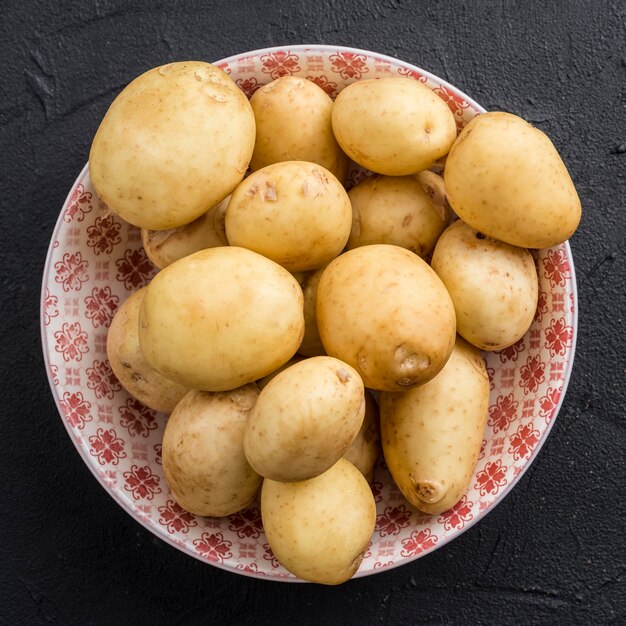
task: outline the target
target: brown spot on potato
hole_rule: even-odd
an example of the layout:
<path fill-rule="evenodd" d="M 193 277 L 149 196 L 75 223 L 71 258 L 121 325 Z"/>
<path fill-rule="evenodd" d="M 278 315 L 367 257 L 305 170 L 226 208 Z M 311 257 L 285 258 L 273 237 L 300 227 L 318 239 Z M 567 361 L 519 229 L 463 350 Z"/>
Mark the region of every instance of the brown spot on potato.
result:
<path fill-rule="evenodd" d="M 336 371 L 337 376 L 341 382 L 345 384 L 347 382 L 351 379 L 351 375 L 345 368 L 341 368 Z"/>

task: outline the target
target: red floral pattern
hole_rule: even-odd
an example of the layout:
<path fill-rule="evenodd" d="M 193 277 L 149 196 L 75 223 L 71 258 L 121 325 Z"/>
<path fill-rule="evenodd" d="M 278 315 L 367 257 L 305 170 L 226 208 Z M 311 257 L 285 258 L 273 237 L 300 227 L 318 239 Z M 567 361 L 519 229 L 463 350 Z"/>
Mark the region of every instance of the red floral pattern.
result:
<path fill-rule="evenodd" d="M 258 508 L 250 508 L 238 512 L 228 517 L 228 528 L 236 533 L 240 539 L 258 539 L 263 530 L 260 511 Z"/>
<path fill-rule="evenodd" d="M 486 452 L 487 443 L 488 443 L 486 439 L 482 439 L 481 446 L 478 459 L 479 461 L 485 458 Z"/>
<path fill-rule="evenodd" d="M 71 324 L 66 322 L 62 325 L 62 329 L 53 333 L 56 341 L 55 350 L 61 353 L 65 362 L 74 361 L 78 362 L 82 360 L 82 355 L 89 351 L 87 333 L 83 331 L 79 323 L 77 322 Z"/>
<path fill-rule="evenodd" d="M 365 55 L 351 52 L 339 52 L 329 56 L 332 66 L 332 70 L 337 73 L 345 80 L 353 79 L 358 80 L 365 74 L 369 72 Z"/>
<path fill-rule="evenodd" d="M 91 320 L 94 328 L 103 327 L 109 327 L 119 303 L 119 296 L 113 295 L 109 286 L 103 287 L 94 287 L 90 296 L 85 297 L 85 306 L 86 304 L 85 316 Z"/>
<path fill-rule="evenodd" d="M 86 422 L 92 422 L 92 417 L 90 413 L 91 403 L 83 397 L 81 392 L 72 393 L 65 391 L 61 403 L 62 409 L 70 426 L 79 430 L 83 430 Z"/>
<path fill-rule="evenodd" d="M 120 459 L 125 458 L 126 454 L 124 450 L 124 441 L 118 437 L 114 429 L 105 430 L 102 428 L 98 428 L 95 435 L 89 437 L 89 441 L 91 446 L 90 454 L 96 457 L 100 465 L 109 464 L 114 465 L 118 465 Z"/>
<path fill-rule="evenodd" d="M 560 399 L 562 388 L 560 387 L 552 388 L 554 387 L 549 387 L 547 393 L 540 398 L 539 403 L 540 407 L 539 414 L 547 419 L 548 424 L 551 419 L 553 413 Z"/>
<path fill-rule="evenodd" d="M 409 526 L 411 518 L 411 511 L 407 510 L 403 504 L 397 507 L 386 507 L 383 513 L 377 516 L 376 523 L 376 527 L 381 537 L 393 535 L 398 535 L 402 529 Z"/>
<path fill-rule="evenodd" d="M 545 345 L 549 350 L 551 356 L 559 355 L 564 356 L 569 348 L 572 346 L 573 332 L 573 328 L 567 325 L 564 318 L 550 320 L 550 326 L 545 331 L 546 340 Z"/>
<path fill-rule="evenodd" d="M 44 325 L 47 326 L 50 324 L 52 318 L 58 317 L 59 313 L 57 306 L 58 302 L 58 297 L 51 294 L 47 287 L 45 291 L 44 302 Z"/>
<path fill-rule="evenodd" d="M 271 548 L 268 543 L 263 545 L 264 552 L 263 557 L 264 560 L 270 561 L 271 567 L 275 569 L 281 567 Z"/>
<path fill-rule="evenodd" d="M 64 215 L 64 221 L 69 223 L 73 220 L 77 222 L 82 222 L 86 214 L 92 211 L 93 206 L 91 202 L 93 197 L 91 192 L 86 192 L 83 184 L 81 182 L 73 192 L 69 199 Z"/>
<path fill-rule="evenodd" d="M 147 500 L 152 500 L 154 496 L 162 491 L 159 485 L 160 480 L 159 477 L 153 474 L 149 466 L 140 467 L 136 465 L 132 465 L 131 470 L 123 473 L 125 483 L 124 488 L 131 493 L 134 499 L 138 500 L 143 498 Z"/>
<path fill-rule="evenodd" d="M 528 356 L 526 363 L 520 370 L 521 379 L 519 384 L 524 390 L 524 394 L 532 393 L 536 392 L 540 383 L 544 382 L 545 378 L 545 363 L 542 362 L 540 356 L 538 355 L 534 357 Z"/>
<path fill-rule="evenodd" d="M 261 83 L 259 83 L 255 77 L 244 79 L 237 79 L 235 82 L 248 98 L 252 97 L 252 96 L 257 90 L 263 86 Z"/>
<path fill-rule="evenodd" d="M 301 69 L 298 63 L 299 59 L 297 55 L 287 51 L 278 51 L 276 52 L 271 52 L 265 55 L 261 56 L 261 61 L 263 65 L 262 69 L 263 73 L 269 74 L 273 80 L 286 75 L 293 75 Z"/>
<path fill-rule="evenodd" d="M 193 544 L 200 555 L 210 561 L 223 563 L 225 559 L 233 557 L 230 549 L 233 543 L 224 539 L 223 533 L 215 533 L 203 532 L 201 538 L 193 541 Z"/>
<path fill-rule="evenodd" d="M 197 526 L 197 521 L 194 515 L 183 509 L 174 500 L 168 500 L 165 505 L 158 508 L 160 516 L 159 523 L 167 528 L 168 533 L 173 534 L 178 533 L 187 534 L 190 529 Z"/>
<path fill-rule="evenodd" d="M 162 465 L 162 444 L 160 443 L 154 445 L 155 457 L 155 463 L 159 465 Z"/>
<path fill-rule="evenodd" d="M 97 216 L 95 223 L 87 228 L 87 245 L 93 249 L 96 255 L 111 253 L 115 244 L 121 243 L 120 231 L 122 226 L 114 220 L 111 214 L 106 216 Z"/>
<path fill-rule="evenodd" d="M 148 437 L 150 431 L 155 430 L 157 426 L 155 411 L 150 409 L 134 398 L 128 398 L 124 406 L 119 408 L 120 417 L 120 422 L 123 427 L 127 428 L 130 435 L 133 436 Z"/>
<path fill-rule="evenodd" d="M 489 381 L 490 387 L 490 391 L 493 391 L 495 388 L 495 369 L 490 367 L 487 367 L 486 369 Z"/>
<path fill-rule="evenodd" d="M 465 110 L 469 108 L 469 103 L 454 92 L 442 85 L 443 86 L 438 87 L 433 90 L 447 105 L 448 107 L 455 116 L 463 116 Z"/>
<path fill-rule="evenodd" d="M 438 518 L 438 522 L 444 525 L 445 530 L 450 530 L 454 528 L 458 530 L 462 529 L 468 521 L 470 521 L 473 517 L 472 511 L 473 503 L 474 502 L 468 501 L 466 494 L 451 509 L 445 512 Z"/>
<path fill-rule="evenodd" d="M 329 81 L 327 77 L 322 75 L 323 76 L 306 76 L 307 80 L 309 80 L 314 83 L 323 90 L 333 99 L 335 99 L 338 93 L 337 83 Z"/>
<path fill-rule="evenodd" d="M 100 399 L 104 398 L 113 399 L 115 391 L 121 390 L 121 385 L 115 376 L 111 368 L 110 363 L 108 359 L 103 361 L 95 360 L 92 367 L 86 370 L 87 378 L 87 386 L 94 391 L 96 398 Z"/>
<path fill-rule="evenodd" d="M 519 353 L 525 351 L 525 346 L 524 339 L 522 338 L 514 344 L 500 351 L 499 355 L 501 363 L 505 363 L 508 361 L 516 362 L 518 358 Z"/>
<path fill-rule="evenodd" d="M 515 420 L 519 403 L 514 399 L 514 395 L 512 394 L 497 396 L 496 404 L 489 407 L 489 412 L 488 425 L 493 427 L 494 433 L 502 432 L 508 430 L 510 423 Z"/>
<path fill-rule="evenodd" d="M 375 502 L 377 503 L 382 501 L 382 491 L 383 487 L 382 483 L 378 482 L 373 482 L 371 485 L 372 494 L 373 494 Z"/>
<path fill-rule="evenodd" d="M 547 257 L 543 259 L 544 272 L 544 276 L 549 279 L 550 283 L 553 288 L 558 286 L 563 287 L 567 280 L 571 278 L 571 273 L 568 261 L 566 257 L 565 252 L 562 248 L 548 250 Z"/>
<path fill-rule="evenodd" d="M 428 82 L 427 81 L 426 77 L 422 74 L 418 72 L 405 67 L 400 67 L 398 70 L 398 74 L 402 76 L 410 77 L 420 82 L 424 83 Z"/>
<path fill-rule="evenodd" d="M 143 248 L 131 250 L 126 250 L 123 257 L 115 262 L 118 269 L 116 279 L 123 283 L 127 291 L 134 291 L 148 283 L 155 273 L 155 268 L 147 257 Z"/>
<path fill-rule="evenodd" d="M 544 291 L 539 291 L 538 298 L 537 308 L 535 313 L 534 320 L 537 323 L 542 323 L 544 315 L 548 314 L 548 307 L 547 302 L 548 294 Z"/>
<path fill-rule="evenodd" d="M 88 264 L 79 251 L 74 253 L 65 253 L 61 261 L 55 263 L 54 267 L 57 274 L 54 281 L 61 284 L 64 292 L 69 292 L 70 290 L 79 291 L 84 283 L 89 280 L 89 276 L 87 272 Z"/>
<path fill-rule="evenodd" d="M 502 465 L 501 459 L 491 462 L 487 462 L 483 470 L 478 472 L 476 476 L 476 482 L 474 488 L 479 490 L 481 497 L 488 494 L 495 495 L 501 487 L 505 485 L 507 481 L 506 478 L 507 466 Z"/>
<path fill-rule="evenodd" d="M 405 557 L 413 557 L 425 551 L 433 548 L 438 541 L 438 537 L 432 533 L 430 527 L 422 530 L 414 530 L 408 538 L 402 540 L 402 546 L 401 555 Z"/>
<path fill-rule="evenodd" d="M 534 428 L 533 422 L 520 425 L 515 433 L 510 438 L 510 445 L 508 450 L 509 454 L 512 454 L 515 461 L 529 458 L 536 446 L 540 438 L 540 434 L 538 430 Z"/>

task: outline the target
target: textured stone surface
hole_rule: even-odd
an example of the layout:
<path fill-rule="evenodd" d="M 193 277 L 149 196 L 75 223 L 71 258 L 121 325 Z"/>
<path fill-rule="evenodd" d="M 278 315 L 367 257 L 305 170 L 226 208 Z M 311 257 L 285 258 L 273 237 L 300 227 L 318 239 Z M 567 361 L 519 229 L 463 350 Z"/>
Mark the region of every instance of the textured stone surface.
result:
<path fill-rule="evenodd" d="M 626 7 L 620 0 L 527 2 L 326 1 L 321 3 L 137 1 L 55 2 L 4 0 L 0 3 L 0 204 L 4 402 L 0 427 L 0 624 L 208 623 L 231 624 L 292 623 L 601 624 L 626 622 L 625 463 L 626 352 L 623 327 L 626 310 Z M 576 264 L 581 312 L 575 368 L 562 412 L 536 462 L 502 504 L 469 532 L 430 556 L 395 570 L 333 588 L 272 583 L 227 574 L 194 560 L 165 545 L 128 517 L 96 483 L 72 445 L 54 407 L 42 363 L 38 306 L 41 273 L 51 232 L 64 198 L 86 159 L 93 132 L 115 94 L 138 73 L 163 62 L 193 58 L 213 60 L 241 51 L 278 44 L 311 42 L 352 45 L 397 56 L 449 80 L 489 109 L 503 109 L 522 115 L 552 136 L 570 170 L 584 204 L 583 222 L 571 242 Z"/>

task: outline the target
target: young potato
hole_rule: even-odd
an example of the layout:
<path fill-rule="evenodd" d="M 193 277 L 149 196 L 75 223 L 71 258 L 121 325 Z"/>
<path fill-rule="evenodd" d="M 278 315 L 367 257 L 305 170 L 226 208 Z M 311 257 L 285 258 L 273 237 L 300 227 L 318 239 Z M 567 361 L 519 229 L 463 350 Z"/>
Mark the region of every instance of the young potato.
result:
<path fill-rule="evenodd" d="M 375 528 L 376 518 L 375 502 L 369 485 L 361 473 L 348 460 L 340 459 L 329 469 L 315 478 L 294 483 L 283 483 L 265 479 L 261 491 L 261 511 L 263 524 L 268 543 L 279 562 L 290 572 L 304 580 L 329 585 L 339 584 L 351 578 L 358 570 Z"/>
<path fill-rule="evenodd" d="M 435 205 L 433 192 L 429 194 L 418 178 L 414 176 L 395 177 L 376 175 L 366 178 L 348 192 L 353 211 L 353 221 L 347 249 L 374 244 L 392 244 L 408 249 L 423 258 L 431 252 L 439 236 L 447 226 L 447 218 L 440 205 Z"/>
<path fill-rule="evenodd" d="M 224 216 L 230 197 L 229 196 L 203 215 L 187 225 L 174 229 L 164 231 L 141 229 L 142 244 L 147 255 L 154 265 L 160 269 L 188 255 L 201 250 L 213 247 L 228 245 L 224 229 Z"/>
<path fill-rule="evenodd" d="M 274 164 L 252 173 L 234 191 L 226 213 L 226 234 L 230 244 L 254 250 L 293 272 L 312 270 L 324 265 L 340 254 L 348 239 L 352 218 L 352 211 L 347 193 L 336 177 L 323 167 L 314 163 L 291 161 Z"/>
<path fill-rule="evenodd" d="M 219 247 L 200 251 L 177 261 L 159 272 L 148 286 L 140 311 L 139 337 L 142 351 L 149 364 L 165 376 L 188 387 L 210 391 L 222 391 L 235 388 L 260 378 L 274 371 L 294 355 L 302 339 L 304 328 L 302 291 L 294 277 L 274 262 L 246 249 L 233 247 Z"/>
<path fill-rule="evenodd" d="M 444 174 L 445 184 L 450 204 L 462 220 L 482 233 L 510 244 L 525 248 L 546 248 L 562 243 L 574 233 L 581 218 L 581 204 L 569 174 L 555 147 L 545 134 L 515 115 L 501 112 L 489 112 L 474 118 L 461 133 L 449 153 Z"/>
<path fill-rule="evenodd" d="M 439 514 L 455 505 L 468 488 L 479 454 L 489 406 L 489 382 L 485 364 L 478 350 L 458 338 L 449 361 L 436 377 L 424 385 L 399 393 L 382 393 L 380 398 L 381 420 L 381 433 L 384 456 L 390 472 L 399 489 L 413 506 L 428 514 Z"/>
<path fill-rule="evenodd" d="M 316 308 L 317 290 L 321 276 L 325 268 L 320 268 L 316 270 L 305 274 L 299 279 L 299 283 L 303 291 L 304 301 L 304 312 L 305 326 L 304 337 L 298 351 L 302 355 L 309 357 L 326 355 L 326 353 L 320 337 L 317 325 Z"/>
<path fill-rule="evenodd" d="M 353 368 L 337 359 L 325 356 L 305 359 L 279 373 L 264 387 L 253 410 L 245 430 L 244 443 L 245 454 L 252 467 L 261 475 L 276 481 L 291 482 L 309 479 L 326 471 L 346 452 L 356 437 L 362 425 L 365 409 L 364 388 L 361 378 Z"/>
<path fill-rule="evenodd" d="M 194 390 L 189 392 L 174 409 L 165 427 L 162 448 L 163 471 L 174 498 L 183 509 L 198 515 L 219 517 L 232 514 L 250 505 L 263 480 L 249 465 L 243 451 L 243 441 L 244 429 L 252 408 L 258 396 L 258 390 L 253 383 L 231 391 L 214 393 Z"/>
<path fill-rule="evenodd" d="M 333 131 L 341 147 L 353 161 L 374 172 L 391 176 L 402 176 L 419 172 L 428 168 L 438 159 L 448 152 L 456 137 L 456 126 L 453 114 L 444 102 L 428 87 L 412 78 L 402 77 L 390 77 L 378 79 L 356 81 L 343 89 L 336 99 L 332 114 Z"/>
<path fill-rule="evenodd" d="M 365 414 L 361 428 L 355 439 L 343 456 L 347 460 L 351 462 L 363 475 L 370 485 L 373 481 L 373 477 L 374 467 L 381 454 L 379 415 L 379 409 L 377 403 L 370 394 L 366 390 L 365 395 Z"/>
<path fill-rule="evenodd" d="M 215 66 L 203 62 L 188 61 L 173 63 L 152 69 L 135 79 L 116 97 L 102 121 L 94 138 L 89 157 L 91 180 L 98 195 L 112 210 L 129 223 L 142 228 L 160 230 L 172 229 L 190 223 L 226 197 L 244 177 L 252 154 L 255 138 L 254 114 L 247 98 L 227 74 Z"/>
<path fill-rule="evenodd" d="M 327 353 L 352 365 L 360 373 L 366 387 L 379 390 L 398 391 L 427 382 L 439 372 L 448 359 L 455 340 L 456 324 L 453 304 L 445 287 L 433 270 L 420 257 L 405 249 L 390 245 L 371 245 L 357 248 L 341 255 L 326 268 L 319 283 L 317 295 L 317 317 L 319 332 Z"/>
<path fill-rule="evenodd" d="M 149 365 L 142 353 L 139 342 L 139 311 L 146 292 L 146 286 L 130 295 L 115 313 L 107 334 L 107 355 L 114 374 L 127 392 L 148 407 L 160 412 L 170 413 L 183 396 L 187 393 L 188 388 L 167 379 Z"/>
<path fill-rule="evenodd" d="M 446 287 L 454 304 L 457 321 L 457 330 L 467 341 L 484 350 L 500 350 L 515 343 L 527 332 L 532 322 L 537 307 L 538 291 L 538 277 L 533 259 L 529 251 L 489 238 L 459 220 L 442 234 L 435 248 L 431 265 Z"/>
<path fill-rule="evenodd" d="M 316 163 L 327 169 L 340 181 L 344 181 L 348 168 L 348 158 L 341 150 L 334 136 L 331 123 L 332 99 L 316 84 L 303 78 L 292 76 L 283 76 L 262 87 L 255 92 L 250 101 L 255 116 L 256 126 L 256 141 L 250 167 L 254 171 L 282 161 L 306 161 Z"/>

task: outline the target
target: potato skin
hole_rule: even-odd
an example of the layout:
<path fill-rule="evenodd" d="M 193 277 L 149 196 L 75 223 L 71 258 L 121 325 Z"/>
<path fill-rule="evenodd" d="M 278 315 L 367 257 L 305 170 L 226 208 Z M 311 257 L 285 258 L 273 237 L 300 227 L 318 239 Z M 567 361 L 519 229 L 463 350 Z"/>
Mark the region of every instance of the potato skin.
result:
<path fill-rule="evenodd" d="M 243 179 L 254 147 L 255 133 L 254 115 L 246 97 L 227 74 L 211 64 L 194 61 L 185 61 L 154 68 L 132 81 L 114 100 L 97 130 L 90 152 L 90 176 L 97 194 L 112 210 L 129 223 L 142 228 L 161 230 L 176 228 L 193 221 L 227 196 Z"/>
<path fill-rule="evenodd" d="M 365 413 L 362 425 L 357 436 L 343 456 L 347 460 L 351 462 L 363 475 L 370 485 L 373 481 L 374 467 L 381 455 L 382 451 L 380 440 L 379 408 L 376 402 L 369 392 L 365 391 Z"/>
<path fill-rule="evenodd" d="M 298 350 L 299 353 L 307 357 L 322 356 L 326 354 L 325 350 L 320 337 L 317 325 L 316 309 L 317 295 L 317 289 L 323 272 L 325 267 L 306 273 L 300 278 L 299 283 L 303 291 L 305 328 L 303 340 Z"/>
<path fill-rule="evenodd" d="M 379 390 L 401 391 L 411 386 L 425 383 L 439 372 L 447 360 L 454 344 L 456 324 L 453 304 L 442 282 L 428 265 L 416 255 L 400 247 L 388 245 L 372 245 L 354 249 L 341 255 L 326 268 L 319 283 L 317 295 L 317 317 L 319 332 L 327 353 L 348 363 L 360 373 L 366 387 Z"/>
<path fill-rule="evenodd" d="M 253 383 L 231 391 L 214 393 L 192 390 L 181 400 L 172 413 L 165 427 L 162 449 L 163 470 L 175 500 L 185 510 L 198 515 L 219 517 L 229 515 L 247 507 L 253 500 L 263 480 L 248 464 L 243 451 L 243 438 L 245 426 L 252 408 L 258 396 L 258 390 Z"/>
<path fill-rule="evenodd" d="M 116 312 L 107 333 L 107 356 L 114 374 L 127 392 L 148 407 L 160 412 L 170 413 L 189 389 L 167 379 L 149 365 L 141 351 L 138 334 L 139 328 L 139 312 L 146 290 L 145 286 L 129 296 Z"/>
<path fill-rule="evenodd" d="M 349 237 L 352 218 L 352 211 L 347 193 L 341 184 L 328 170 L 317 164 L 298 161 L 289 161 L 268 166 L 253 173 L 241 183 L 233 193 L 226 214 L 226 235 L 231 245 L 248 248 L 273 260 L 292 272 L 312 270 L 324 265 L 341 253 Z"/>
<path fill-rule="evenodd" d="M 456 125 L 450 109 L 436 94 L 423 84 L 411 78 L 401 77 L 390 77 L 381 79 L 361 80 L 353 83 L 341 91 L 335 101 L 332 114 L 333 131 L 344 152 L 356 163 L 376 173 L 394 176 L 413 174 L 429 168 L 436 160 L 447 153 L 456 138 Z"/>
<path fill-rule="evenodd" d="M 571 236 L 578 226 L 581 215 L 581 204 L 567 169 L 553 144 L 545 134 L 515 115 L 501 112 L 489 112 L 474 118 L 464 129 L 451 149 L 446 162 L 444 177 L 447 194 L 451 206 L 463 221 L 484 234 L 516 246 L 527 248 L 546 248 L 560 244 Z"/>
<path fill-rule="evenodd" d="M 192 388 L 214 391 L 233 389 L 271 373 L 294 355 L 302 339 L 304 328 L 302 292 L 295 278 L 277 264 L 251 251 L 234 247 L 219 247 L 201 251 L 179 260 L 159 272 L 149 285 L 141 307 L 139 335 L 142 350 L 147 361 L 166 377 Z"/>
<path fill-rule="evenodd" d="M 304 580 L 329 585 L 335 585 L 346 581 L 356 573 L 369 544 L 376 522 L 376 508 L 371 489 L 362 475 L 350 462 L 340 458 L 331 468 L 321 475 L 311 479 L 294 483 L 283 483 L 265 479 L 261 490 L 261 511 L 265 533 L 270 546 L 277 559 L 287 570 Z"/>
<path fill-rule="evenodd" d="M 443 233 L 436 245 L 431 265 L 448 290 L 455 307 L 458 333 L 472 344 L 483 350 L 500 350 L 515 343 L 527 332 L 533 320 L 538 298 L 538 278 L 533 258 L 527 249 L 516 247 L 488 237 L 458 220 Z"/>
<path fill-rule="evenodd" d="M 403 494 L 412 505 L 429 514 L 436 514 L 448 510 L 459 500 L 468 488 L 479 454 L 489 407 L 489 382 L 484 361 L 478 350 L 459 337 L 449 361 L 436 377 L 424 385 L 397 394 L 381 393 L 381 433 L 384 457 L 394 480 Z"/>
<path fill-rule="evenodd" d="M 245 431 L 244 448 L 248 460 L 253 468 L 264 477 L 283 482 L 292 482 L 309 479 L 326 471 L 346 452 L 356 437 L 362 425 L 365 409 L 364 388 L 359 374 L 347 364 L 331 357 L 324 356 L 306 359 L 282 371 L 264 387 L 252 412 Z"/>
<path fill-rule="evenodd" d="M 250 165 L 252 171 L 283 161 L 306 161 L 316 163 L 327 169 L 340 181 L 344 181 L 347 173 L 349 160 L 342 151 L 333 134 L 331 119 L 333 101 L 318 85 L 306 79 L 293 76 L 283 76 L 258 89 L 253 95 L 250 100 L 256 123 L 256 141 Z"/>

